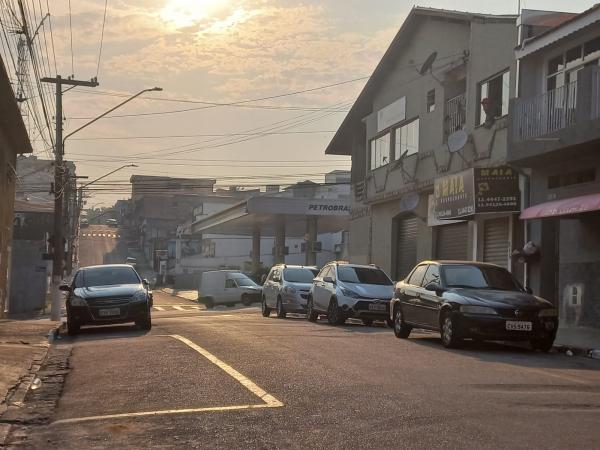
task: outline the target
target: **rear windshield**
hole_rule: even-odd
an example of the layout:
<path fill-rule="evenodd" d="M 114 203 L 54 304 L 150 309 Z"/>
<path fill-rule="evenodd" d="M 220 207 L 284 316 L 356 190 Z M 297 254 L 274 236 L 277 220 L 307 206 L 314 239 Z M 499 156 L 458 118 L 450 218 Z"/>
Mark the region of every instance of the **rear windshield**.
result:
<path fill-rule="evenodd" d="M 293 283 L 312 283 L 313 279 L 314 279 L 318 272 L 316 269 L 302 268 L 288 268 L 283 270 L 283 274 L 285 281 Z"/>
<path fill-rule="evenodd" d="M 139 284 L 140 280 L 136 272 L 130 267 L 98 267 L 100 268 L 87 269 L 80 272 L 75 279 L 75 287 L 85 287 L 106 286 L 132 284 Z"/>
<path fill-rule="evenodd" d="M 344 266 L 338 266 L 338 279 L 343 282 L 349 283 L 379 285 L 392 285 L 393 283 L 389 278 L 382 270 L 374 268 L 364 268 Z"/>

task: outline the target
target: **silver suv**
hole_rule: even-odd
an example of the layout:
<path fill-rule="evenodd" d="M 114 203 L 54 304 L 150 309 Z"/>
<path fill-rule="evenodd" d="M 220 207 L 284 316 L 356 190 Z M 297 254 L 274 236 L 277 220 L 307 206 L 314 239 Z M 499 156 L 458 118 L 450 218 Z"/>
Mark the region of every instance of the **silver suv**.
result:
<path fill-rule="evenodd" d="M 385 321 L 391 328 L 393 324 L 389 317 L 389 305 L 394 293 L 394 285 L 386 273 L 375 265 L 359 265 L 342 262 L 331 262 L 324 266 L 313 282 L 309 296 L 307 307 L 307 320 L 316 321 L 320 313 L 326 315 L 329 323 L 333 325 L 341 325 L 349 318 L 361 319 L 365 325 L 370 326 L 375 319 Z"/>
<path fill-rule="evenodd" d="M 272 309 L 276 309 L 277 317 L 281 318 L 285 318 L 288 312 L 295 313 L 305 313 L 310 288 L 314 278 L 318 272 L 317 267 L 279 264 L 272 267 L 270 272 L 263 285 L 262 304 L 262 315 L 267 318 L 270 314 Z"/>

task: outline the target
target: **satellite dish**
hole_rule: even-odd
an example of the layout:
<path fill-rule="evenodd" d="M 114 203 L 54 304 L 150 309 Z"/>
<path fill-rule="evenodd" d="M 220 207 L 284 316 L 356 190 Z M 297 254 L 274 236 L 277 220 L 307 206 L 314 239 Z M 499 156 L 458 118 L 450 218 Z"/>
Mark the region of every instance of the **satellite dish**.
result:
<path fill-rule="evenodd" d="M 420 75 L 425 75 L 426 73 L 431 71 L 433 63 L 434 63 L 437 57 L 437 52 L 435 51 L 431 53 L 424 63 L 419 71 Z"/>
<path fill-rule="evenodd" d="M 468 140 L 468 134 L 463 130 L 458 130 L 450 135 L 448 138 L 447 143 L 450 153 L 454 153 L 459 151 L 464 148 Z"/>
<path fill-rule="evenodd" d="M 418 193 L 414 192 L 405 194 L 401 197 L 400 201 L 400 205 L 401 211 L 412 211 L 416 209 L 419 203 L 420 199 Z"/>

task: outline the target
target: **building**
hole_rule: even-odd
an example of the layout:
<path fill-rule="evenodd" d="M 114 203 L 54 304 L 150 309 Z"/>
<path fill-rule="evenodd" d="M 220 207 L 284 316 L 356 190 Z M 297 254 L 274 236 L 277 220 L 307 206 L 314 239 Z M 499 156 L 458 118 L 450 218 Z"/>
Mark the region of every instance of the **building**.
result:
<path fill-rule="evenodd" d="M 32 147 L 16 101 L 4 63 L 0 56 L 0 118 L 0 177 L 0 317 L 4 316 L 8 311 L 9 288 L 14 211 L 15 185 L 17 181 L 16 159 L 18 154 L 32 153 Z"/>
<path fill-rule="evenodd" d="M 578 15 L 523 11 L 519 22 L 521 41 L 516 53 L 519 65 L 519 80 L 518 97 L 511 102 L 510 143 L 508 161 L 529 175 L 527 208 L 522 212 L 527 238 L 538 250 L 524 256 L 528 269 L 528 283 L 535 292 L 552 301 L 559 307 L 561 324 L 600 327 L 600 152 L 600 4 Z"/>
<path fill-rule="evenodd" d="M 374 263 L 382 267 L 395 279 L 403 279 L 418 261 L 431 258 L 489 261 L 512 269 L 511 249 L 523 243 L 517 214 L 521 208 L 520 188 L 524 178 L 506 165 L 509 98 L 514 95 L 516 68 L 514 49 L 517 43 L 516 16 L 488 15 L 415 7 L 411 11 L 326 150 L 326 155 L 351 155 L 353 204 L 349 233 L 350 260 L 359 263 Z"/>

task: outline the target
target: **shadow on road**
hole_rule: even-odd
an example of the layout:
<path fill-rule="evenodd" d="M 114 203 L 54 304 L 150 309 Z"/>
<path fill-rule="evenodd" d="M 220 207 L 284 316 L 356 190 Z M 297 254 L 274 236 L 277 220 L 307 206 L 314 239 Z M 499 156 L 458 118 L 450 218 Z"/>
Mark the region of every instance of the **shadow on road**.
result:
<path fill-rule="evenodd" d="M 147 335 L 150 331 L 139 329 L 136 325 L 130 324 L 123 324 L 121 325 L 110 325 L 87 327 L 82 327 L 79 334 L 76 336 L 72 336 L 64 335 L 63 340 L 67 342 L 69 341 L 82 340 L 89 341 L 94 340 L 117 339 L 140 337 Z"/>

